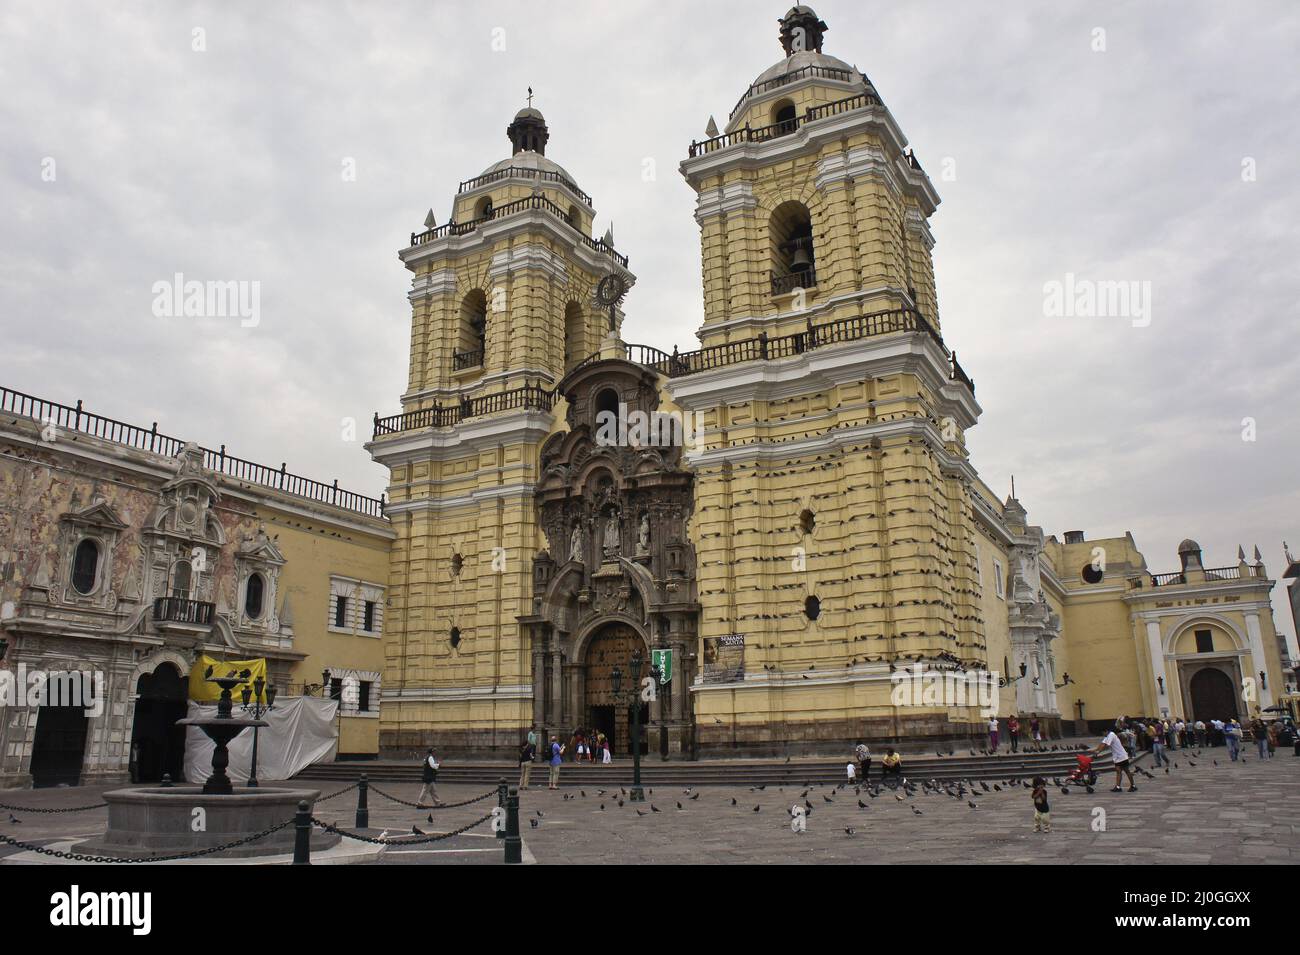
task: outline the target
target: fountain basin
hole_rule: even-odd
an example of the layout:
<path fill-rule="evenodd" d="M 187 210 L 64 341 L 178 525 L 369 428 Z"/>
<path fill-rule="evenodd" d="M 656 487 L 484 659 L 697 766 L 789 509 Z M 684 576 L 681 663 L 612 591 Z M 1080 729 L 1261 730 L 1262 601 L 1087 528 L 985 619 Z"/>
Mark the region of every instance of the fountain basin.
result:
<path fill-rule="evenodd" d="M 315 790 L 262 787 L 238 790 L 228 795 L 213 795 L 196 786 L 131 788 L 106 792 L 103 797 L 108 806 L 108 827 L 104 835 L 75 847 L 77 852 L 139 857 L 195 851 L 234 842 L 294 818 L 301 800 L 313 807 L 321 792 Z M 219 857 L 238 858 L 293 853 L 296 829 L 292 824 L 259 840 L 214 854 Z M 312 851 L 335 846 L 341 837 L 313 830 Z"/>

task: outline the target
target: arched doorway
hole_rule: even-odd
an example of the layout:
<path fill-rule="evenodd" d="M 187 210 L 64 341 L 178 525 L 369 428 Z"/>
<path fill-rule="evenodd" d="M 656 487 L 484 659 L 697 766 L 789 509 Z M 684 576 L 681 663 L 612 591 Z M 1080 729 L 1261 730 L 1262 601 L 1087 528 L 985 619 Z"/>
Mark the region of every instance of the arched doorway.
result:
<path fill-rule="evenodd" d="M 187 710 L 187 684 L 179 670 L 172 663 L 162 663 L 150 674 L 142 674 L 137 682 L 137 695 L 131 745 L 131 775 L 134 782 L 158 782 L 165 773 L 175 780 L 182 780 L 185 739 L 184 728 L 175 724 L 185 717 Z"/>
<path fill-rule="evenodd" d="M 34 789 L 62 785 L 75 786 L 80 783 L 89 726 L 86 708 L 94 703 L 87 694 L 84 672 L 69 672 L 51 673 L 45 688 L 45 698 L 37 713 L 30 768 Z"/>
<path fill-rule="evenodd" d="M 626 756 L 631 754 L 630 707 L 619 704 L 614 695 L 613 671 L 617 666 L 622 672 L 622 690 L 625 697 L 633 688 L 629 664 L 634 652 L 641 651 L 643 661 L 642 677 L 649 674 L 649 657 L 644 640 L 632 626 L 615 622 L 604 627 L 589 641 L 584 658 L 585 672 L 585 698 L 583 710 L 585 728 L 597 732 L 603 732 L 610 741 L 611 755 Z M 641 752 L 646 753 L 646 730 L 649 719 L 649 705 L 640 702 Z"/>
<path fill-rule="evenodd" d="M 1213 667 L 1208 667 L 1197 672 L 1191 677 L 1189 686 L 1193 718 L 1208 722 L 1212 719 L 1226 720 L 1238 717 L 1237 698 L 1231 678 L 1221 670 Z"/>

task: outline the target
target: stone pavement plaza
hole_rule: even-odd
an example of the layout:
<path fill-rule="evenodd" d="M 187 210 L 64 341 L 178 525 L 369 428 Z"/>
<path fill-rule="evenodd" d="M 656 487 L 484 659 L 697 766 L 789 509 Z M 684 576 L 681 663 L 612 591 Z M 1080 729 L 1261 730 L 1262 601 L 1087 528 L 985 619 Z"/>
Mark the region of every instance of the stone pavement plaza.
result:
<path fill-rule="evenodd" d="M 921 792 L 900 802 L 888 789 L 876 799 L 824 785 L 811 787 L 805 800 L 813 807 L 804 833 L 791 832 L 789 808 L 805 802 L 802 787 L 705 787 L 686 793 L 683 786 L 656 787 L 645 804 L 617 803 L 617 786 L 600 796 L 595 787 L 548 792 L 544 785 L 521 793 L 521 824 L 526 860 L 541 863 L 941 863 L 1064 863 L 1211 864 L 1290 863 L 1300 858 L 1300 824 L 1290 816 L 1300 777 L 1300 760 L 1284 749 L 1266 763 L 1247 753 L 1244 763 L 1231 764 L 1224 748 L 1206 750 L 1193 768 L 1184 753 L 1175 754 L 1179 768 L 1150 780 L 1140 776 L 1138 793 L 1110 793 L 1111 772 L 1104 773 L 1096 792 L 1050 790 L 1053 830 L 1049 835 L 1031 832 L 1032 808 L 1027 788 L 980 793 L 972 810 L 966 800 Z M 483 828 L 431 845 L 388 848 L 378 861 L 385 864 L 502 864 L 501 844 Z M 68 815 L 39 815 L 1 810 L 0 834 L 40 843 L 96 833 L 104 825 L 104 809 Z M 491 801 L 432 814 L 438 823 L 430 825 L 427 810 L 413 810 L 372 794 L 370 836 L 386 829 L 392 837 L 410 833 L 413 824 L 427 833 L 456 828 L 483 815 Z M 94 803 L 103 788 L 83 787 L 74 789 L 0 792 L 0 803 L 41 807 Z M 350 794 L 322 804 L 316 814 L 325 821 L 351 828 L 356 799 Z M 443 786 L 439 793 L 447 803 L 478 795 L 484 787 Z M 377 788 L 405 800 L 415 800 L 418 785 L 392 782 Z M 1094 808 L 1105 810 L 1106 831 L 1093 831 Z M 0 845 L 0 861 L 15 850 Z M 327 795 L 342 787 L 331 783 L 322 790 Z"/>

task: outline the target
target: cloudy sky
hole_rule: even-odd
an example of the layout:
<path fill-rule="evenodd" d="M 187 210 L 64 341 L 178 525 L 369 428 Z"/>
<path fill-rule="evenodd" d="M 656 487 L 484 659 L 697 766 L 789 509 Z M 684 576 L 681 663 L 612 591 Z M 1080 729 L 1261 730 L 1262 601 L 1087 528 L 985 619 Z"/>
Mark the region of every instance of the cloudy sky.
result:
<path fill-rule="evenodd" d="M 598 235 L 610 222 L 638 277 L 624 331 L 628 340 L 690 348 L 702 316 L 693 194 L 675 169 L 712 114 L 721 122 L 751 79 L 782 56 L 775 31 L 783 4 L 675 2 L 559 3 L 334 2 L 107 3 L 7 0 L 0 4 L 0 308 L 0 384 L 161 430 L 377 495 L 386 475 L 362 450 L 372 412 L 394 413 L 407 378 L 408 276 L 395 256 L 430 208 L 445 222 L 457 184 L 510 153 L 504 130 L 531 84 L 552 131 L 548 150 L 596 200 Z M 1155 571 L 1176 570 L 1176 542 L 1197 537 L 1211 566 L 1235 563 L 1237 545 L 1259 545 L 1274 576 L 1282 570 L 1281 539 L 1300 549 L 1297 425 L 1300 123 L 1300 6 L 1290 2 L 820 1 L 815 7 L 830 26 L 825 49 L 869 74 L 944 198 L 932 222 L 943 334 L 977 384 L 985 415 L 969 439 L 977 468 L 1002 493 L 1012 473 L 1031 518 L 1051 533 L 1083 528 L 1090 537 L 1133 532 Z M 260 283 L 260 322 L 155 316 L 153 284 L 173 277 Z M 1150 318 L 1046 315 L 1044 285 L 1122 280 L 1150 290 Z M 343 441 L 342 419 L 357 419 L 357 441 Z M 1290 613 L 1278 602 L 1277 623 L 1291 630 Z"/>

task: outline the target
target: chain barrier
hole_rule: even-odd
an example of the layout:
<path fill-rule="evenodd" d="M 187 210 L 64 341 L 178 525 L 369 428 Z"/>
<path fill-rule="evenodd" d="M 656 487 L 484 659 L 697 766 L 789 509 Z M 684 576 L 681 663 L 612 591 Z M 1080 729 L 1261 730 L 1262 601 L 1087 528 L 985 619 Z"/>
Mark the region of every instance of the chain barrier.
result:
<path fill-rule="evenodd" d="M 357 841 L 386 846 L 408 846 L 442 841 L 463 833 L 493 818 L 493 813 L 490 812 L 482 817 L 456 830 L 438 835 L 419 837 L 410 837 L 399 839 L 370 837 L 342 829 L 313 817 L 311 821 L 316 826 L 327 832 Z"/>
<path fill-rule="evenodd" d="M 16 806 L 0 803 L 0 809 L 17 812 L 23 812 L 37 814 L 62 814 L 106 808 L 108 804 L 106 802 L 92 805 L 62 808 L 43 808 Z"/>
<path fill-rule="evenodd" d="M 150 856 L 134 858 L 103 856 L 54 850 L 32 844 L 22 842 L 0 834 L 0 844 L 8 844 L 20 849 L 44 855 L 78 862 L 122 864 L 135 864 L 161 862 L 169 862 L 196 859 L 242 846 L 267 837 L 294 824 L 296 820 L 292 819 L 258 833 L 226 844 L 189 852 L 162 856 Z"/>
<path fill-rule="evenodd" d="M 421 805 L 417 803 L 406 801 L 388 794 L 370 784 L 369 791 L 399 804 L 417 809 L 438 810 L 456 808 L 479 802 L 490 797 L 497 796 L 500 791 L 495 787 L 482 795 L 460 802 L 433 806 Z"/>
<path fill-rule="evenodd" d="M 359 788 L 360 784 L 359 782 L 329 795 L 321 797 L 316 800 L 316 805 L 331 800 Z"/>

